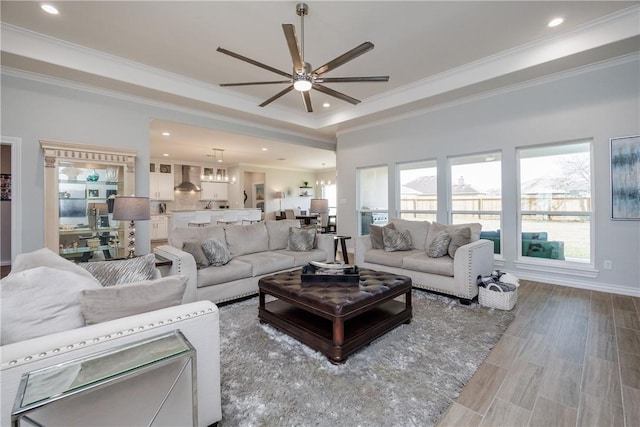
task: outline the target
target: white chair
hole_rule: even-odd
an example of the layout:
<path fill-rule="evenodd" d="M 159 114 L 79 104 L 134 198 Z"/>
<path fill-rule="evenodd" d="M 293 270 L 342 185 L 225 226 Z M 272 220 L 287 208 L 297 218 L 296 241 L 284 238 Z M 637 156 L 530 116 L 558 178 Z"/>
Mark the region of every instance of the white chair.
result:
<path fill-rule="evenodd" d="M 236 224 L 238 221 L 237 211 L 233 211 L 225 210 L 223 214 L 223 218 L 217 220 L 217 223 L 228 225 L 229 224 Z"/>
<path fill-rule="evenodd" d="M 211 217 L 210 213 L 206 212 L 196 212 L 195 220 L 189 221 L 188 226 L 193 227 L 199 227 L 204 226 L 211 225 Z"/>
<path fill-rule="evenodd" d="M 250 223 L 250 224 L 260 222 L 262 221 L 262 214 L 260 210 L 250 210 L 247 218 L 243 218 L 242 221 L 243 225 L 246 221 Z"/>

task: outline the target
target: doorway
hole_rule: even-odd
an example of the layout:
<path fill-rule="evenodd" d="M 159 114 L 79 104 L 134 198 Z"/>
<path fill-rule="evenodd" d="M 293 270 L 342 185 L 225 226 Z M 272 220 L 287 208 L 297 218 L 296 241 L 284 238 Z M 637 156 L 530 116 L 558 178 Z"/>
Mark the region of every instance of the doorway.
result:
<path fill-rule="evenodd" d="M 265 184 L 266 174 L 261 172 L 252 172 L 244 171 L 244 208 L 259 208 L 264 214 L 265 206 Z"/>
<path fill-rule="evenodd" d="M 20 175 L 19 175 L 21 160 L 21 138 L 1 136 L 0 141 L 0 221 L 0 233 L 1 237 L 0 252 L 0 274 L 3 278 L 10 270 L 12 260 L 22 252 L 22 207 Z"/>

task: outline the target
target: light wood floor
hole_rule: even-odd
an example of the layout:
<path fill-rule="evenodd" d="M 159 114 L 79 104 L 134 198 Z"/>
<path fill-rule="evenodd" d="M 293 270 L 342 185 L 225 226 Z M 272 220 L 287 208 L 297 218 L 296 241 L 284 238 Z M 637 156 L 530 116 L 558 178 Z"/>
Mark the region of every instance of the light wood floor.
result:
<path fill-rule="evenodd" d="M 515 308 L 516 318 L 456 400 L 452 404 L 438 426 L 608 426 L 640 427 L 640 298 L 636 298 L 527 281 L 523 281 L 519 290 L 518 301 Z"/>

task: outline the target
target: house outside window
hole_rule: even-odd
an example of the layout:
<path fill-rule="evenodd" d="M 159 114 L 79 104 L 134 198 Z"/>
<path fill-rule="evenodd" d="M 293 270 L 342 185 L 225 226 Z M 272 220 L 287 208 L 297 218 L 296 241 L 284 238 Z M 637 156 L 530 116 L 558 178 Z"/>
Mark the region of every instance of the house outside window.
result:
<path fill-rule="evenodd" d="M 591 144 L 588 140 L 575 143 L 568 143 L 522 148 L 518 149 L 519 168 L 520 228 L 520 256 L 530 259 L 537 258 L 588 263 L 593 261 L 591 248 L 592 236 L 591 218 L 592 214 L 591 186 Z"/>
<path fill-rule="evenodd" d="M 399 179 L 397 180 L 399 189 L 395 192 L 400 196 L 397 205 L 399 208 L 399 217 L 403 219 L 412 220 L 421 220 L 436 221 L 437 217 L 438 200 L 437 195 L 437 165 L 435 160 L 397 164 Z"/>
<path fill-rule="evenodd" d="M 372 167 L 361 168 L 357 170 L 358 202 L 357 200 L 360 236 L 369 234 L 369 228 L 371 224 L 382 225 L 386 224 L 388 220 L 388 166 L 376 166 Z"/>
<path fill-rule="evenodd" d="M 451 182 L 450 189 L 450 223 L 455 224 L 474 222 L 482 224 L 481 238 L 494 241 L 494 254 L 500 254 L 502 246 L 501 220 L 502 210 L 502 193 L 501 152 L 490 152 L 449 158 L 450 176 Z"/>

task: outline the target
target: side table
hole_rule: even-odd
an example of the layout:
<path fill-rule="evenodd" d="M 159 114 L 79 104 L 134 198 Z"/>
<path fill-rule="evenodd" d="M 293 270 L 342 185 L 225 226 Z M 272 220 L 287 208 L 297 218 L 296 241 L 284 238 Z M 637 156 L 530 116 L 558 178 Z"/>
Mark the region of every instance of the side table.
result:
<path fill-rule="evenodd" d="M 42 420 L 35 420 L 38 416 L 38 409 L 47 409 L 50 413 L 56 402 L 66 401 L 70 397 L 80 398 L 84 395 L 122 383 L 126 387 L 132 387 L 137 384 L 136 377 L 165 367 L 170 373 L 170 379 L 165 385 L 166 389 L 154 390 L 164 398 L 140 400 L 147 400 L 148 405 L 141 404 L 137 416 L 144 419 L 132 419 L 133 414 L 126 413 L 108 405 L 98 417 L 119 417 L 110 423 L 152 425 L 163 411 L 165 403 L 171 400 L 172 392 L 184 394 L 184 387 L 179 392 L 177 384 L 190 384 L 191 403 L 179 413 L 190 417 L 179 422 L 184 425 L 197 425 L 197 393 L 196 350 L 179 330 L 96 353 L 92 355 L 27 373 L 22 377 L 11 415 L 12 425 L 16 427 L 24 423 L 37 426 L 48 424 Z M 137 395 L 127 395 L 126 399 L 137 399 Z"/>
<path fill-rule="evenodd" d="M 338 242 L 340 242 L 343 259 L 345 263 L 345 264 L 349 264 L 348 252 L 347 251 L 346 244 L 346 240 L 348 240 L 352 238 L 349 236 L 337 235 L 333 235 L 334 241 L 334 260 L 336 260 L 336 258 Z"/>

